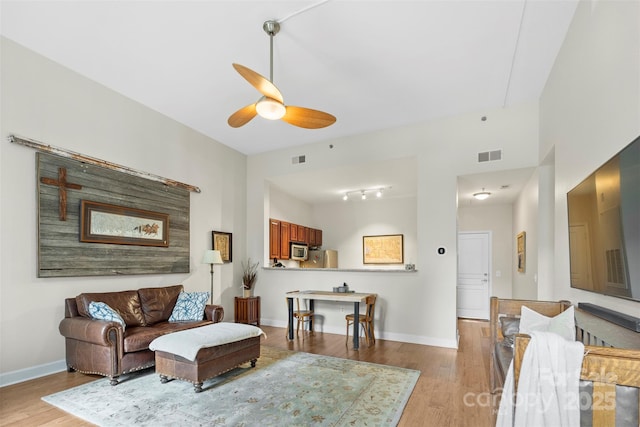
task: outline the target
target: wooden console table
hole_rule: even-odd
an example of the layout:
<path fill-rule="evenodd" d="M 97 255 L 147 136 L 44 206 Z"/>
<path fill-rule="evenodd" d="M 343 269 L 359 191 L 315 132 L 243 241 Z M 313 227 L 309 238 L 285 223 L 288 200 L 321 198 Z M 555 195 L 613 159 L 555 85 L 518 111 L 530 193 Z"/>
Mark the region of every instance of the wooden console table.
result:
<path fill-rule="evenodd" d="M 235 302 L 234 317 L 235 323 L 254 324 L 252 325 L 260 326 L 260 296 L 254 296 L 252 297 L 235 297 Z"/>

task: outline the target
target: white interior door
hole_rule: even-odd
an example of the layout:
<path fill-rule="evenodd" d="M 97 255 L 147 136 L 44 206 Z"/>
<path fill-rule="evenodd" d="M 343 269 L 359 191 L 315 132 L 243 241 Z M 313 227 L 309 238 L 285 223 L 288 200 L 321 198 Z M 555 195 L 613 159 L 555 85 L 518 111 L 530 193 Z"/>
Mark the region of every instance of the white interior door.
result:
<path fill-rule="evenodd" d="M 466 318 L 489 319 L 490 284 L 490 232 L 460 232 L 458 236 L 458 267 L 457 290 L 457 316 Z"/>

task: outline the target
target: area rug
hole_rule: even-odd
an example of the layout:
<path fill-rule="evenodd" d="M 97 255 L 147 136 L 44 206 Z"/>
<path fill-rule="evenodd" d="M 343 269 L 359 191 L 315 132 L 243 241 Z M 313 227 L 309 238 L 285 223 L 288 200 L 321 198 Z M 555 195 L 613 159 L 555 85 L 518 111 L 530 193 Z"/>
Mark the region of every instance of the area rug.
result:
<path fill-rule="evenodd" d="M 261 355 L 254 369 L 248 364 L 205 382 L 201 393 L 195 393 L 192 383 L 176 380 L 161 384 L 158 376 L 152 370 L 122 377 L 122 382 L 113 388 L 105 378 L 44 397 L 44 401 L 87 421 L 102 426 L 367 426 L 393 426 L 397 424 L 419 376 L 419 371 L 262 346 Z"/>

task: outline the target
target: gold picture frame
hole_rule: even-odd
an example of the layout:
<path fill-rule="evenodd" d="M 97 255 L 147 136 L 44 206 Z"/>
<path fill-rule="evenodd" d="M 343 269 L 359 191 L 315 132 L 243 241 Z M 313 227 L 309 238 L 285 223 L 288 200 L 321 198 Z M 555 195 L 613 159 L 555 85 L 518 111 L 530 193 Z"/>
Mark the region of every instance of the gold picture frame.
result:
<path fill-rule="evenodd" d="M 517 271 L 524 274 L 526 267 L 526 233 L 527 232 L 523 231 L 518 234 L 516 239 L 517 243 Z"/>
<path fill-rule="evenodd" d="M 80 242 L 89 243 L 98 243 L 128 245 L 148 246 L 169 247 L 169 215 L 161 213 L 85 200 L 81 200 Z"/>
<path fill-rule="evenodd" d="M 403 234 L 396 234 L 394 235 L 381 235 L 363 236 L 363 264 L 404 264 L 403 241 Z"/>
<path fill-rule="evenodd" d="M 227 263 L 232 262 L 232 233 L 223 232 L 217 231 L 212 231 L 212 244 L 213 250 L 217 250 L 220 251 L 221 257 L 223 262 Z"/>

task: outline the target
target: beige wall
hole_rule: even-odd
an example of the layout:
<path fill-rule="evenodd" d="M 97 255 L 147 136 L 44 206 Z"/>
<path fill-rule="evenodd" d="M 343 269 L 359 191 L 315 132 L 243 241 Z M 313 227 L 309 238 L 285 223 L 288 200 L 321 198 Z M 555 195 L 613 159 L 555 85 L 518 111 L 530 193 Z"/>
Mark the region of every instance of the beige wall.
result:
<path fill-rule="evenodd" d="M 538 214 L 538 171 L 536 171 L 525 185 L 513 206 L 513 222 L 512 239 L 514 242 L 514 249 L 512 253 L 513 264 L 512 269 L 513 279 L 512 298 L 519 299 L 538 299 L 537 285 L 538 277 L 538 231 L 539 227 Z M 524 231 L 525 233 L 525 272 L 519 272 L 517 268 L 517 257 L 515 247 L 515 240 L 517 235 Z"/>
<path fill-rule="evenodd" d="M 640 303 L 600 295 L 570 288 L 566 193 L 612 156 L 640 135 L 640 24 L 640 1 L 584 1 L 579 4 L 569 31 L 547 83 L 540 104 L 540 159 L 544 158 L 553 151 L 555 160 L 555 199 L 554 246 L 555 270 L 553 288 L 553 298 L 569 299 L 573 302 L 589 302 L 638 316 Z"/>
<path fill-rule="evenodd" d="M 234 233 L 234 253 L 245 254 L 245 187 L 245 156 L 151 110 L 70 71 L 2 37 L 1 42 L 1 120 L 0 163 L 1 167 L 0 250 L 0 385 L 64 368 L 64 341 L 57 329 L 63 314 L 63 299 L 88 291 L 99 292 L 183 283 L 188 290 L 207 291 L 210 287 L 209 267 L 200 263 L 203 251 L 211 247 L 211 230 L 221 230 Z M 191 242 L 191 272 L 187 274 L 113 277 L 36 278 L 37 239 L 35 150 L 7 142 L 8 134 L 15 134 L 197 186 L 203 192 L 191 194 L 190 238 Z M 233 296 L 241 294 L 238 280 L 235 284 L 232 276 L 239 274 L 240 263 L 216 267 L 214 300 L 224 304 L 228 316 L 233 316 Z"/>
<path fill-rule="evenodd" d="M 474 114 L 468 114 L 416 125 L 345 138 L 248 157 L 248 235 L 262 236 L 261 241 L 249 242 L 249 256 L 263 258 L 268 248 L 268 233 L 266 229 L 269 207 L 264 195 L 264 182 L 271 177 L 295 173 L 289 159 L 294 155 L 306 154 L 309 169 L 322 170 L 348 165 L 411 157 L 416 157 L 418 174 L 418 192 L 416 200 L 416 273 L 346 272 L 324 272 L 316 273 L 287 270 L 262 270 L 259 286 L 263 304 L 262 314 L 264 324 L 284 325 L 286 320 L 283 298 L 286 291 L 293 289 L 329 289 L 346 281 L 352 289 L 378 293 L 380 303 L 378 329 L 380 338 L 452 347 L 456 346 L 456 269 L 457 215 L 456 196 L 458 175 L 536 166 L 538 131 L 538 104 L 533 103 Z M 344 331 L 344 317 L 331 306 L 325 305 L 319 308 L 326 315 L 321 326 L 326 331 Z M 490 165 L 477 163 L 477 152 L 503 148 L 504 160 Z M 437 249 L 440 245 L 448 249 L 446 256 L 437 255 Z M 479 119 L 485 114 L 489 118 L 485 123 Z M 335 146 L 332 150 L 327 149 L 328 142 Z M 391 224 L 380 224 L 381 230 Z"/>

